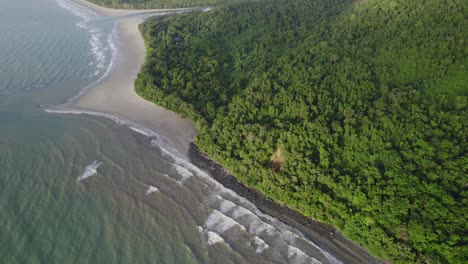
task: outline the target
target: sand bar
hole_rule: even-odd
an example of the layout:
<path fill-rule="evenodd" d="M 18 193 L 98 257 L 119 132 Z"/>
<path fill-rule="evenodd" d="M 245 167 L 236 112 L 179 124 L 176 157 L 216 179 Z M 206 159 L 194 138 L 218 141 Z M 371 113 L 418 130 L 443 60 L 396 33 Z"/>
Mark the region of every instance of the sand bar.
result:
<path fill-rule="evenodd" d="M 185 10 L 189 8 L 166 9 L 116 9 L 106 8 L 87 1 L 85 0 L 72 0 L 75 2 L 79 4 L 84 6 L 100 15 L 105 16 L 123 16 L 137 14 L 141 14 L 162 11 Z"/>
<path fill-rule="evenodd" d="M 118 55 L 115 62 L 114 67 L 108 75 L 101 81 L 93 86 L 88 88 L 83 94 L 65 106 L 70 109 L 99 112 L 109 114 L 126 119 L 148 128 L 160 135 L 169 139 L 182 154 L 186 154 L 190 143 L 197 132 L 195 127 L 192 122 L 179 116 L 175 113 L 167 110 L 143 99 L 134 90 L 134 82 L 139 72 L 145 61 L 145 47 L 143 38 L 137 26 L 143 21 L 143 18 L 137 16 L 121 17 L 118 23 L 119 31 L 119 36 Z M 147 13 L 161 10 L 114 10 L 97 6 L 81 0 L 75 0 L 80 4 L 84 5 L 99 14 L 115 16 Z"/>

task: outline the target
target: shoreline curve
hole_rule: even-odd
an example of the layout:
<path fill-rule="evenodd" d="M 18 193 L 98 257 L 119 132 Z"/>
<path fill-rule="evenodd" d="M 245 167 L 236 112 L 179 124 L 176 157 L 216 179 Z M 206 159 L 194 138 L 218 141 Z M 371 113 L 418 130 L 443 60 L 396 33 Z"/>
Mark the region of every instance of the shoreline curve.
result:
<path fill-rule="evenodd" d="M 160 9 L 138 10 L 114 9 L 102 7 L 84 0 L 71 0 L 103 16 L 125 16 L 117 22 L 120 40 L 119 53 L 114 69 L 102 80 L 88 87 L 71 101 L 53 110 L 45 110 L 51 112 L 76 112 L 73 114 L 83 114 L 98 115 L 112 119 L 129 120 L 133 123 L 151 130 L 163 137 L 169 139 L 179 153 L 184 155 L 192 163 L 209 174 L 213 178 L 225 187 L 232 190 L 242 197 L 249 200 L 263 212 L 302 232 L 312 241 L 345 263 L 382 263 L 357 244 L 341 235 L 333 226 L 314 221 L 289 208 L 282 206 L 240 183 L 230 173 L 199 150 L 193 143 L 193 139 L 198 132 L 194 125 L 191 121 L 142 98 L 134 91 L 134 82 L 145 61 L 146 51 L 143 37 L 138 27 L 144 18 L 129 15 L 143 14 L 161 11 L 176 11 L 185 9 Z"/>
<path fill-rule="evenodd" d="M 111 115 L 117 119 L 130 120 L 134 123 L 147 128 L 168 139 L 182 155 L 187 156 L 190 143 L 198 132 L 193 123 L 189 120 L 180 116 L 174 112 L 167 110 L 148 101 L 139 96 L 134 89 L 134 82 L 145 61 L 146 55 L 146 50 L 143 37 L 138 27 L 140 23 L 144 21 L 144 17 L 131 15 L 151 13 L 158 11 L 175 11 L 180 9 L 128 10 L 114 10 L 97 6 L 83 0 L 72 0 L 102 16 L 124 16 L 117 21 L 119 44 L 114 66 L 102 80 L 85 88 L 70 101 L 56 108 L 56 110 L 71 111 L 87 113 L 91 112 L 95 115 L 101 115 L 105 117 Z"/>
<path fill-rule="evenodd" d="M 186 8 L 152 9 L 114 9 L 103 7 L 85 0 L 72 0 L 72 1 L 85 7 L 102 16 L 108 16 L 112 17 L 119 16 L 123 16 L 141 14 L 156 12 L 167 11 L 176 11 L 189 10 L 192 8 Z"/>

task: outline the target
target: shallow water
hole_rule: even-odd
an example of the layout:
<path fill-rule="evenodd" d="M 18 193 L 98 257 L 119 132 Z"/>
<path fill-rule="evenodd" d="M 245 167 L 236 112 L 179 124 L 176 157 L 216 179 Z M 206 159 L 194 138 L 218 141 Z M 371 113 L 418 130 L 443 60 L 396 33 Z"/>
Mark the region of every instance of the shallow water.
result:
<path fill-rule="evenodd" d="M 83 89 L 102 78 L 112 69 L 112 64 L 118 54 L 118 33 L 115 29 L 115 18 L 104 18 L 68 0 L 0 0 L 0 227 L 0 259 L 9 263 L 325 263 L 337 261 L 293 229 L 259 212 L 251 203 L 219 185 L 203 172 L 175 153 L 164 139 L 138 127 L 131 128 L 107 118 L 87 115 L 67 115 L 44 112 L 45 108 L 63 103 Z"/>

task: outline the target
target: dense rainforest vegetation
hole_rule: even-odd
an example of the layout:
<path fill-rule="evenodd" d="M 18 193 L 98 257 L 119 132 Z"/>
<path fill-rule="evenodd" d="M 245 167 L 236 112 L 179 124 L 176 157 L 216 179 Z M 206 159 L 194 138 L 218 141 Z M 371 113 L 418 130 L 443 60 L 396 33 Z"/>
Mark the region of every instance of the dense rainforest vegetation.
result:
<path fill-rule="evenodd" d="M 163 8 L 178 8 L 200 6 L 212 6 L 228 2 L 237 1 L 235 0 L 87 0 L 87 1 L 103 6 L 111 8 L 119 8 L 140 9 Z"/>
<path fill-rule="evenodd" d="M 467 26 L 465 0 L 258 0 L 238 3 L 214 9 L 210 12 L 151 18 L 142 27 L 147 47 L 147 60 L 136 82 L 136 91 L 147 99 L 187 116 L 196 122 L 201 132 L 195 142 L 200 148 L 226 167 L 242 182 L 269 197 L 315 219 L 333 224 L 347 236 L 356 241 L 379 257 L 398 263 L 460 263 L 468 261 L 468 149 Z"/>

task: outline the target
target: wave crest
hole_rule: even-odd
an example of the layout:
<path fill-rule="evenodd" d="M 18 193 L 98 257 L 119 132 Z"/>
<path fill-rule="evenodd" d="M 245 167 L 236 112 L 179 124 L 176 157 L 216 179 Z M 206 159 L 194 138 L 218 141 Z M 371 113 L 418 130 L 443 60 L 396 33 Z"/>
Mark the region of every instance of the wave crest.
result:
<path fill-rule="evenodd" d="M 97 170 L 103 163 L 96 160 L 94 162 L 86 167 L 84 172 L 77 178 L 76 182 L 79 182 L 83 180 L 96 174 L 97 174 Z"/>

